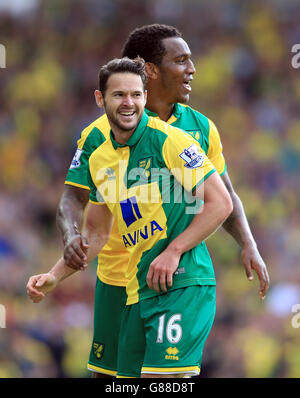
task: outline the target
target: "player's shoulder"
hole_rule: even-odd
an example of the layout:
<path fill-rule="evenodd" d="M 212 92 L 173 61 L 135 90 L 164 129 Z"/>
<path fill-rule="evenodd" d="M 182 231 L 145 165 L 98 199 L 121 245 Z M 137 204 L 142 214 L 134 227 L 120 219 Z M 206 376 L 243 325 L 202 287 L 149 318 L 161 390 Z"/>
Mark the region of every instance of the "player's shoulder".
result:
<path fill-rule="evenodd" d="M 108 138 L 104 140 L 92 151 L 91 152 L 89 160 L 90 165 L 95 163 L 95 164 L 102 161 L 102 156 L 104 152 L 107 156 L 107 152 L 108 153 L 112 151 L 113 147 L 111 144 L 111 141 L 109 137 L 106 137 Z"/>
<path fill-rule="evenodd" d="M 190 122 L 194 121 L 202 126 L 200 127 L 206 128 L 204 129 L 209 129 L 209 125 L 210 119 L 205 115 L 199 111 L 193 108 L 189 105 L 180 103 L 177 103 L 177 112 L 182 115 L 180 116 Z"/>
<path fill-rule="evenodd" d="M 194 143 L 195 141 L 191 135 L 181 128 L 172 125 L 161 120 L 157 118 L 149 118 L 148 126 L 154 129 L 155 133 L 152 132 L 150 135 L 152 142 L 155 141 L 159 143 L 161 148 L 171 147 L 179 145 L 183 146 Z"/>
<path fill-rule="evenodd" d="M 80 137 L 78 141 L 78 147 L 82 149 L 85 146 L 96 146 L 96 147 L 108 139 L 110 131 L 110 127 L 107 116 L 108 115 L 104 114 L 95 120 L 82 130 Z"/>
<path fill-rule="evenodd" d="M 155 135 L 161 135 L 165 137 L 165 138 L 171 134 L 176 134 L 181 133 L 181 135 L 184 131 L 183 130 L 168 123 L 156 117 L 152 117 L 150 116 L 148 121 L 148 125 L 147 126 L 154 130 L 157 134 Z M 155 136 L 153 133 L 151 136 Z"/>

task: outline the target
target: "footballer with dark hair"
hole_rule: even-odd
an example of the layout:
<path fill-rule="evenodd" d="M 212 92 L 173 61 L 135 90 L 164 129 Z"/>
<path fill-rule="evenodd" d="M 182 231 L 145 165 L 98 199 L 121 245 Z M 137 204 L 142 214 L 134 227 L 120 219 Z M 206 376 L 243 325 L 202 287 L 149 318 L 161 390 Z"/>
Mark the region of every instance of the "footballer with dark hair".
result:
<path fill-rule="evenodd" d="M 146 111 L 149 116 L 153 116 L 185 131 L 196 139 L 221 177 L 232 199 L 233 211 L 222 226 L 234 237 L 241 248 L 243 265 L 248 279 L 253 280 L 253 269 L 257 274 L 260 282 L 259 293 L 261 299 L 265 296 L 269 286 L 269 275 L 265 264 L 261 257 L 249 227 L 242 203 L 232 186 L 227 170 L 219 134 L 215 125 L 210 119 L 187 105 L 191 89 L 191 84 L 195 71 L 189 47 L 175 27 L 159 24 L 152 24 L 135 29 L 129 36 L 124 46 L 122 55 L 133 59 L 139 56 L 145 60 L 145 66 L 148 77 Z M 94 335 L 88 365 L 95 377 L 116 376 L 117 362 L 118 339 L 121 321 L 121 315 L 126 299 L 125 287 L 128 281 L 125 275 L 129 254 L 118 232 L 117 226 L 113 225 L 111 237 L 99 254 L 95 298 L 94 321 Z M 78 142 L 78 147 L 66 178 L 65 187 L 57 212 L 57 224 L 63 236 L 65 264 L 77 270 L 81 269 L 85 263 L 88 243 L 80 233 L 84 209 L 89 200 L 88 167 L 90 155 L 110 136 L 110 127 L 105 113 L 84 129 Z M 131 374 L 136 375 L 141 369 L 133 369 Z"/>

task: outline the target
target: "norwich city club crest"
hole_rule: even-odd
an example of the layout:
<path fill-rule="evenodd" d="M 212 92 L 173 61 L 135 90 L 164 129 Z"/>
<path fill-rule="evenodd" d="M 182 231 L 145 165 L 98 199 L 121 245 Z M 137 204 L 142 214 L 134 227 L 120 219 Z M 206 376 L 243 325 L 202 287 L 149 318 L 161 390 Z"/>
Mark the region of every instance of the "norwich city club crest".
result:
<path fill-rule="evenodd" d="M 93 352 L 97 359 L 99 360 L 103 357 L 104 349 L 104 344 L 95 342 L 93 344 Z"/>
<path fill-rule="evenodd" d="M 150 176 L 152 165 L 152 157 L 148 157 L 144 159 L 138 161 L 138 167 L 142 169 L 143 169 L 141 176 L 147 178 L 147 180 Z"/>

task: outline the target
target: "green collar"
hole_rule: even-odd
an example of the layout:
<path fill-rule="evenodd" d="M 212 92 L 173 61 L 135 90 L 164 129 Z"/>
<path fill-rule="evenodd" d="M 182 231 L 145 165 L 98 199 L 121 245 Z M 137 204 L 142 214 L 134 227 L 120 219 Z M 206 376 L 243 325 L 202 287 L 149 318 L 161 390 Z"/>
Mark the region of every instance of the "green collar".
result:
<path fill-rule="evenodd" d="M 114 138 L 111 129 L 110 132 L 110 137 L 112 144 L 114 148 L 115 149 L 123 147 L 132 146 L 136 145 L 137 143 L 140 139 L 143 134 L 146 127 L 148 123 L 149 118 L 147 114 L 144 112 L 140 121 L 138 125 L 133 133 L 126 143 L 121 145 L 122 144 L 117 143 Z"/>
<path fill-rule="evenodd" d="M 172 115 L 169 116 L 175 116 L 177 119 L 183 111 L 183 107 L 178 103 L 175 103 Z M 146 108 L 145 107 L 145 112 L 146 112 L 148 116 L 158 117 L 158 114 L 149 110 Z"/>

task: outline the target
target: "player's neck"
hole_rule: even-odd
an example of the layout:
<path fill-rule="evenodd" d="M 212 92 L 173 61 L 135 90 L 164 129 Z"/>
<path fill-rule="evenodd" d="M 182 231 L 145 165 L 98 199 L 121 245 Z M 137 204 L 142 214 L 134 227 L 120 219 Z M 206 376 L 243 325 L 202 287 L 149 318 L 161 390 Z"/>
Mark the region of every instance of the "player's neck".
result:
<path fill-rule="evenodd" d="M 124 130 L 120 128 L 115 124 L 109 120 L 110 128 L 111 126 L 112 135 L 114 139 L 118 144 L 123 145 L 128 141 L 133 134 L 136 128 L 136 127 L 131 130 Z"/>
<path fill-rule="evenodd" d="M 129 131 L 125 131 L 121 130 L 122 131 L 117 130 L 113 131 L 112 129 L 112 134 L 114 139 L 117 143 L 121 145 L 125 145 L 127 142 L 131 137 L 134 132 L 134 130 Z"/>
<path fill-rule="evenodd" d="M 146 104 L 146 108 L 152 112 L 156 113 L 158 115 L 160 119 L 164 121 L 168 121 L 173 112 L 174 106 L 173 102 L 172 104 L 171 104 L 166 101 L 158 96 L 152 96 L 148 94 L 147 102 Z"/>

